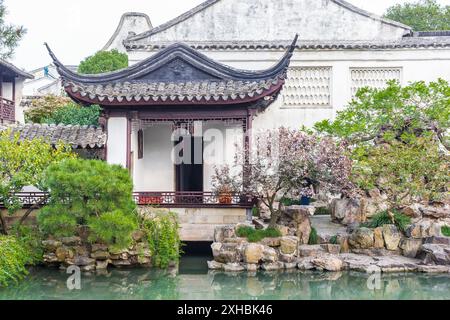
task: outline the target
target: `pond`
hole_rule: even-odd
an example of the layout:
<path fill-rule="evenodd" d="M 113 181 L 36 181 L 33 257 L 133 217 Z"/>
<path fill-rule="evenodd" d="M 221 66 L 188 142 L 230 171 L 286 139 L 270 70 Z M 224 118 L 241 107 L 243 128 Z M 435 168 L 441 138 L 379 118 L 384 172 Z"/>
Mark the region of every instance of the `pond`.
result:
<path fill-rule="evenodd" d="M 66 285 L 68 275 L 63 271 L 55 269 L 33 268 L 26 280 L 16 286 L 0 290 L 0 300 L 22 299 L 43 300 L 55 299 L 88 300 L 118 299 L 127 300 L 184 299 L 188 300 L 205 299 L 219 299 L 230 300 L 247 299 L 316 300 L 329 299 L 336 300 L 359 299 L 450 299 L 450 274 L 438 275 L 414 274 L 392 274 L 382 275 L 379 290 L 369 290 L 367 286 L 368 274 L 353 272 L 327 273 L 317 272 L 302 272 L 295 270 L 288 272 L 260 272 L 253 274 L 242 273 L 238 274 L 228 274 L 221 272 L 211 272 L 207 270 L 205 257 L 190 256 L 183 258 L 179 272 L 141 269 L 113 269 L 102 274 L 83 274 L 81 278 L 81 290 L 69 291 Z"/>

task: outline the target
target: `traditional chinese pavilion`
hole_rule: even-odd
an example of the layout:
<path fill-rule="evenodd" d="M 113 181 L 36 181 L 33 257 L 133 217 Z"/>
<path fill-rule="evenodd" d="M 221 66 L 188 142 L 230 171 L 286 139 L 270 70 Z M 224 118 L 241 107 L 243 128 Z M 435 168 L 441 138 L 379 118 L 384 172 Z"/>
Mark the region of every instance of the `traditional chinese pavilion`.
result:
<path fill-rule="evenodd" d="M 60 75 L 66 92 L 73 100 L 86 106 L 97 104 L 103 108 L 101 122 L 107 134 L 106 159 L 109 163 L 122 165 L 130 170 L 133 178 L 138 202 L 142 204 L 154 204 L 171 208 L 187 218 L 186 224 L 197 224 L 204 216 L 203 222 L 209 226 L 193 232 L 185 232 L 184 238 L 189 240 L 209 240 L 212 236 L 212 229 L 215 225 L 239 222 L 246 219 L 246 210 L 252 207 L 251 200 L 239 194 L 233 194 L 232 202 L 222 203 L 212 191 L 211 178 L 216 164 L 233 163 L 235 149 L 251 143 L 249 132 L 255 115 L 264 111 L 277 97 L 284 85 L 291 57 L 297 41 L 297 37 L 275 66 L 261 71 L 235 69 L 215 61 L 184 44 L 178 43 L 169 46 L 143 61 L 124 70 L 98 75 L 83 75 L 75 73 L 64 66 L 48 47 L 49 52 Z M 184 148 L 200 149 L 203 156 L 210 148 L 223 155 L 224 160 L 218 162 L 193 159 L 196 152 L 192 152 L 192 161 L 173 162 L 173 153 L 180 144 Z M 217 142 L 210 136 L 212 132 L 224 137 L 216 150 L 211 145 Z M 187 133 L 174 138 L 174 131 L 181 128 Z M 197 210 L 194 221 L 188 213 Z"/>

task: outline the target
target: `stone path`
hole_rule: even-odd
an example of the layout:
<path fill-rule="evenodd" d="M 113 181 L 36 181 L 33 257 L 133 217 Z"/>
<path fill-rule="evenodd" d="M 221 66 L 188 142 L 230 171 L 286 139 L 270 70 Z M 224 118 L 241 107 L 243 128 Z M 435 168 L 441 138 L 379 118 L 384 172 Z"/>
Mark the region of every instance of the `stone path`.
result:
<path fill-rule="evenodd" d="M 339 224 L 333 223 L 331 220 L 331 216 L 327 215 L 321 215 L 319 216 L 313 216 L 309 219 L 311 219 L 312 228 L 313 226 L 316 230 L 320 239 L 323 240 L 320 242 L 327 242 L 332 237 L 339 234 L 344 235 L 348 233 L 346 227 Z"/>

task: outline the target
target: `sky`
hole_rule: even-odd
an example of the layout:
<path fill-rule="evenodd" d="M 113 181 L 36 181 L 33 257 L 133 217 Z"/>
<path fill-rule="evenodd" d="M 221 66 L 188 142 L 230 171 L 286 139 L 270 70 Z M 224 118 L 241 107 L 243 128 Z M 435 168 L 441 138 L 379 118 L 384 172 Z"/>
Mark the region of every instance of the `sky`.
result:
<path fill-rule="evenodd" d="M 51 62 L 43 45 L 44 41 L 48 43 L 63 63 L 76 65 L 84 58 L 94 53 L 102 48 L 113 34 L 123 13 L 128 12 L 143 12 L 150 16 L 153 26 L 157 26 L 177 16 L 203 2 L 204 0 L 82 0 L 71 1 L 50 0 L 4 0 L 8 10 L 7 22 L 25 26 L 28 31 L 17 50 L 15 55 L 11 61 L 19 67 L 28 70 L 44 66 Z M 409 2 L 404 0 L 346 0 L 359 7 L 380 15 L 390 6 L 395 4 Z M 443 4 L 450 4 L 450 0 L 438 0 Z"/>

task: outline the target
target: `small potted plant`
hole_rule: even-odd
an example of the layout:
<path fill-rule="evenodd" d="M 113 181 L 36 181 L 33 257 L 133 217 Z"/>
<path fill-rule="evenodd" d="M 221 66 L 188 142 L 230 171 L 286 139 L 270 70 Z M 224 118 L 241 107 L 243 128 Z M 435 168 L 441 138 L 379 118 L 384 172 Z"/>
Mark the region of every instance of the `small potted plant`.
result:
<path fill-rule="evenodd" d="M 233 203 L 234 195 L 239 192 L 241 189 L 239 184 L 240 182 L 239 178 L 232 178 L 230 174 L 230 170 L 229 166 L 224 166 L 220 168 L 215 167 L 215 173 L 212 178 L 213 191 L 217 198 L 220 205 L 221 204 L 228 205 Z"/>

